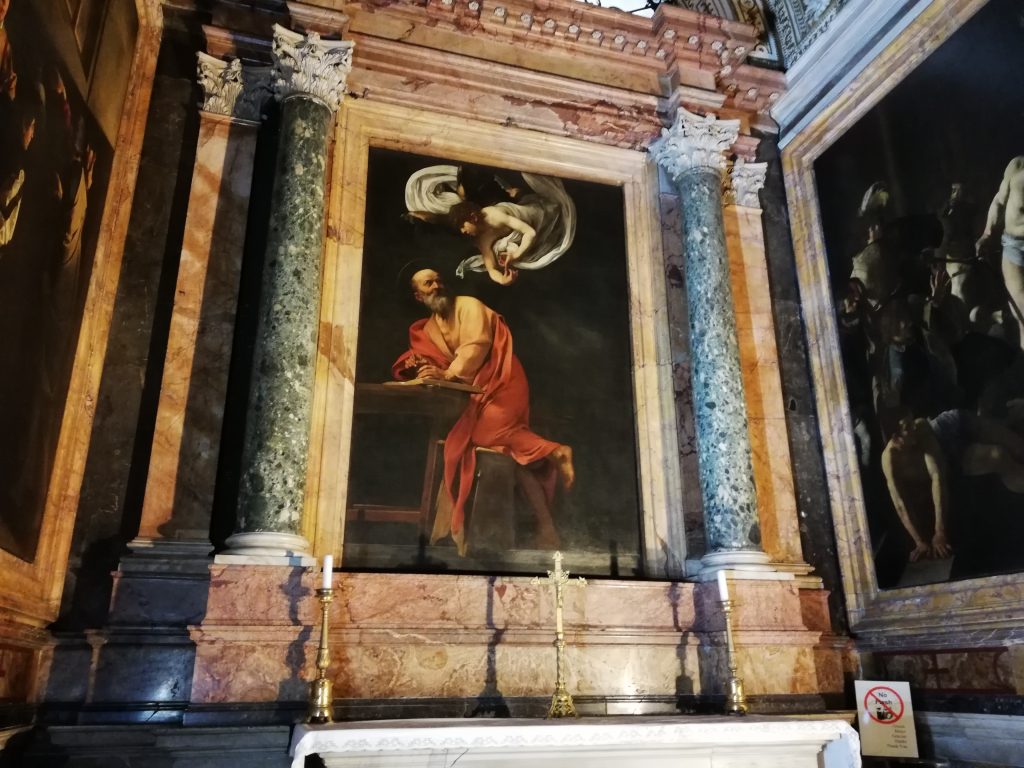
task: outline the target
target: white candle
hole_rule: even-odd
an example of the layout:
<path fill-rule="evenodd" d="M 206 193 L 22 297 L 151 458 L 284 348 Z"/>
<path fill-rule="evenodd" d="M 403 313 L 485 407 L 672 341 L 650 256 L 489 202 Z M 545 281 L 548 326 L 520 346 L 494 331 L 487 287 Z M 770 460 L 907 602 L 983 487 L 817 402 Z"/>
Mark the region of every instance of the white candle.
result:
<path fill-rule="evenodd" d="M 726 574 L 724 570 L 719 570 L 717 573 L 718 590 L 719 592 L 720 600 L 725 601 L 729 600 L 728 586 L 727 583 Z"/>
<path fill-rule="evenodd" d="M 323 589 L 328 590 L 332 588 L 333 566 L 333 555 L 326 555 L 323 562 L 322 585 Z"/>

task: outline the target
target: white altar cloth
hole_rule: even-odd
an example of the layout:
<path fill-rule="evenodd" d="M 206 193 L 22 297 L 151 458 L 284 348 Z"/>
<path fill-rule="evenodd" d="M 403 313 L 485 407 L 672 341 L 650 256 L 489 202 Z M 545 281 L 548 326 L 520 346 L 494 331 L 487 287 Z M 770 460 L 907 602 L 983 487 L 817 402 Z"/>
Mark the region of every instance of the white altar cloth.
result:
<path fill-rule="evenodd" d="M 611 717 L 545 721 L 518 719 L 430 719 L 295 726 L 291 746 L 292 768 L 303 768 L 306 755 L 319 754 L 329 768 L 526 768 L 760 768 L 860 768 L 859 737 L 846 721 L 837 720 L 755 716 L 741 718 L 696 716 L 676 717 Z"/>

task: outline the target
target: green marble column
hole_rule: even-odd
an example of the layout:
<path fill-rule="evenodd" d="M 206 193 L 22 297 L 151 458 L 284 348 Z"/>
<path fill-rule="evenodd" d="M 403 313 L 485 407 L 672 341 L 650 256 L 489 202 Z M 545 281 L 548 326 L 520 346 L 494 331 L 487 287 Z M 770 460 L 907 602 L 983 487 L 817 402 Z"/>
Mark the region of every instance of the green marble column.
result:
<path fill-rule="evenodd" d="M 683 222 L 684 267 L 688 309 L 691 369 L 701 491 L 708 551 L 702 560 L 706 570 L 767 568 L 768 558 L 762 549 L 744 390 L 740 362 L 722 207 L 722 179 L 727 153 L 738 136 L 739 122 L 718 120 L 714 116 L 700 117 L 681 108 L 674 124 L 650 150 L 653 158 L 668 171 L 678 188 Z"/>
<path fill-rule="evenodd" d="M 304 37 L 275 25 L 274 44 L 275 95 L 281 100 L 281 132 L 277 155 L 244 444 L 236 531 L 228 540 L 228 562 L 232 557 L 305 559 L 311 549 L 300 533 L 306 482 L 320 297 L 320 269 L 324 235 L 326 165 L 331 128 L 351 65 L 352 42 L 321 41 L 315 33 Z"/>

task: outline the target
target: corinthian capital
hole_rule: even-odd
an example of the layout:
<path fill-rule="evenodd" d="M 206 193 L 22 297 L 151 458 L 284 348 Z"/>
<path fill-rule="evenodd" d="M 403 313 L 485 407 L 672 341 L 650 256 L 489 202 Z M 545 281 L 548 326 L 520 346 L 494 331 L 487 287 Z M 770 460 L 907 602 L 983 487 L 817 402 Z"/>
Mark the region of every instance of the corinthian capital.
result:
<path fill-rule="evenodd" d="M 711 114 L 704 116 L 695 115 L 680 106 L 672 126 L 663 130 L 660 138 L 649 147 L 649 151 L 655 162 L 664 167 L 675 180 L 689 170 L 707 169 L 722 173 L 726 164 L 726 154 L 739 135 L 739 120 L 722 120 Z"/>
<path fill-rule="evenodd" d="M 724 204 L 761 209 L 758 193 L 764 186 L 767 170 L 767 163 L 746 163 L 741 160 L 737 160 L 730 170 L 724 182 Z"/>
<path fill-rule="evenodd" d="M 262 107 L 271 94 L 270 67 L 244 67 L 238 58 L 227 62 L 199 51 L 197 57 L 197 79 L 205 94 L 202 107 L 204 111 L 241 120 L 259 121 Z"/>
<path fill-rule="evenodd" d="M 292 94 L 305 94 L 315 97 L 327 104 L 333 112 L 339 108 L 345 90 L 347 77 L 351 69 L 353 41 L 323 41 L 315 31 L 304 36 L 275 24 L 273 37 L 274 87 L 277 98 L 281 99 Z"/>

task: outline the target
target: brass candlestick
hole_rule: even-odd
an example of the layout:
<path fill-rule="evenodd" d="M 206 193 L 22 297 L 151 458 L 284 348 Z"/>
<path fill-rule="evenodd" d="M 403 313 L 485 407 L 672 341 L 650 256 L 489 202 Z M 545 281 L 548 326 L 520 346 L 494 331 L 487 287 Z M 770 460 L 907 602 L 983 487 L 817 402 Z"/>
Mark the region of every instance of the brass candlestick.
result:
<path fill-rule="evenodd" d="M 534 577 L 533 584 L 549 583 L 554 586 L 555 591 L 556 643 L 556 684 L 547 718 L 579 717 L 572 699 L 565 685 L 565 659 L 564 654 L 565 646 L 563 624 L 564 587 L 570 580 L 568 571 L 563 571 L 561 566 L 563 558 L 562 552 L 556 551 L 553 556 L 555 567 L 554 571 L 548 571 L 547 578 Z M 586 587 L 586 579 L 578 577 L 575 583 L 581 587 Z"/>
<path fill-rule="evenodd" d="M 316 594 L 321 604 L 321 630 L 318 651 L 316 659 L 317 677 L 310 686 L 309 708 L 306 722 L 316 724 L 320 724 L 333 722 L 333 706 L 332 683 L 327 677 L 327 671 L 330 662 L 328 646 L 329 618 L 329 606 L 333 599 L 333 589 L 327 588 L 316 589 Z"/>
<path fill-rule="evenodd" d="M 727 653 L 727 663 L 729 675 L 729 689 L 727 694 L 725 710 L 728 715 L 744 715 L 749 711 L 743 687 L 742 679 L 737 675 L 738 669 L 733 634 L 733 628 L 731 615 L 734 605 L 732 600 L 727 599 L 721 601 L 725 622 Z"/>

